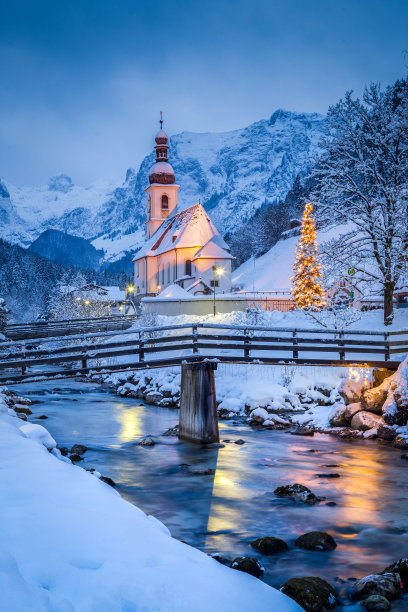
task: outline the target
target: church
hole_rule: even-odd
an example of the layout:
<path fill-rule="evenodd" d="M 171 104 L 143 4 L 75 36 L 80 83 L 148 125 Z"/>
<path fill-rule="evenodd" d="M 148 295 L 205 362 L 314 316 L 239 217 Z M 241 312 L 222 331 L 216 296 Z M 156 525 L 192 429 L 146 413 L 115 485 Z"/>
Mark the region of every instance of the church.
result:
<path fill-rule="evenodd" d="M 160 129 L 155 139 L 156 162 L 151 169 L 149 175 L 149 185 L 146 190 L 147 200 L 146 242 L 136 254 L 134 260 L 134 285 L 136 294 L 140 296 L 154 296 L 170 285 L 177 285 L 192 295 L 201 295 L 216 292 L 229 292 L 231 288 L 231 262 L 233 258 L 229 252 L 229 248 L 217 230 L 200 202 L 180 211 L 177 207 L 177 193 L 180 186 L 175 183 L 175 173 L 168 159 L 168 138 L 163 129 L 163 120 L 160 118 Z"/>

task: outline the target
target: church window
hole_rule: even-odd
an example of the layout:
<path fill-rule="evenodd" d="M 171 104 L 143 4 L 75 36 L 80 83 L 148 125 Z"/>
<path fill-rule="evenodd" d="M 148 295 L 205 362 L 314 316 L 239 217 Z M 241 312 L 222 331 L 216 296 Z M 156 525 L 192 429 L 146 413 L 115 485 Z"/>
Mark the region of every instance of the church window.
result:
<path fill-rule="evenodd" d="M 162 283 L 164 286 L 165 280 L 165 268 L 163 263 L 162 268 Z"/>
<path fill-rule="evenodd" d="M 219 285 L 219 281 L 217 278 L 216 280 L 212 279 L 210 282 L 210 286 L 213 287 L 218 287 Z"/>
<path fill-rule="evenodd" d="M 167 282 L 170 283 L 170 262 L 168 262 L 167 275 Z"/>
<path fill-rule="evenodd" d="M 185 274 L 189 276 L 191 276 L 192 272 L 192 267 L 191 260 L 186 260 L 185 265 Z"/>
<path fill-rule="evenodd" d="M 161 209 L 164 210 L 168 210 L 169 206 L 168 201 L 168 197 L 167 195 L 163 195 L 161 198 Z"/>
<path fill-rule="evenodd" d="M 151 211 L 151 197 L 149 194 L 148 201 L 148 214 L 150 217 Z"/>

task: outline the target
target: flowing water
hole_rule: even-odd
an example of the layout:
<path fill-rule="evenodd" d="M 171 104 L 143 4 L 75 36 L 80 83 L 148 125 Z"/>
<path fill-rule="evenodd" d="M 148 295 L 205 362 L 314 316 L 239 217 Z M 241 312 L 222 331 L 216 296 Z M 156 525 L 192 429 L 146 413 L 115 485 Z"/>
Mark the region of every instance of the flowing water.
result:
<path fill-rule="evenodd" d="M 178 422 L 178 410 L 141 405 L 138 400 L 117 397 L 98 385 L 72 381 L 32 382 L 18 386 L 18 392 L 36 401 L 30 421 L 45 425 L 60 446 L 71 447 L 75 442 L 89 447 L 80 465 L 85 468 L 94 468 L 115 481 L 122 496 L 167 525 L 173 536 L 209 553 L 218 552 L 229 559 L 242 555 L 258 556 L 265 568 L 265 581 L 277 588 L 290 577 L 319 576 L 330 582 L 344 595 L 355 578 L 383 570 L 387 565 L 408 553 L 408 491 L 407 486 L 408 462 L 400 458 L 401 452 L 382 441 L 341 440 L 321 433 L 311 437 L 297 437 L 281 431 L 253 430 L 245 424 L 220 423 L 220 437 L 225 447 L 211 448 L 180 441 L 175 437 L 162 437 L 163 432 Z M 277 486 L 297 482 L 304 484 L 326 500 L 313 507 L 274 497 L 273 491 Z M 295 537 L 312 530 L 328 531 L 339 545 L 332 553 L 302 551 L 294 546 Z M 260 557 L 250 545 L 251 540 L 267 535 L 278 537 L 289 543 L 290 551 L 272 557 Z M 157 445 L 143 448 L 137 444 L 148 435 L 153 436 Z M 408 600 L 395 602 L 394 610 L 408 610 Z M 339 473 L 339 478 L 318 478 L 316 474 Z M 359 605 L 345 606 L 339 609 L 361 609 Z M 48 420 L 36 420 L 42 414 L 47 414 Z M 234 443 L 240 438 L 246 441 L 242 446 Z M 327 501 L 334 501 L 336 506 L 326 506 Z"/>

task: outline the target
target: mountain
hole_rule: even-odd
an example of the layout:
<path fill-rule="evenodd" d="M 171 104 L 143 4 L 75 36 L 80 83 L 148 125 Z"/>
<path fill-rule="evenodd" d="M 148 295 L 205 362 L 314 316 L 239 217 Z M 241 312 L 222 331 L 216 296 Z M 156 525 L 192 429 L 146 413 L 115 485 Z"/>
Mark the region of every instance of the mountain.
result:
<path fill-rule="evenodd" d="M 175 171 L 177 183 L 181 185 L 179 192 L 179 210 L 200 200 L 223 235 L 236 232 L 262 205 L 274 204 L 285 198 L 296 177 L 307 172 L 315 155 L 319 152 L 318 143 L 324 131 L 325 119 L 321 115 L 298 113 L 278 110 L 268 119 L 259 121 L 245 128 L 223 133 L 196 133 L 184 132 L 170 138 L 169 160 Z M 47 186 L 38 189 L 13 186 L 5 181 L 0 182 L 0 237 L 27 246 L 46 230 L 53 229 L 91 240 L 94 247 L 105 251 L 105 261 L 114 262 L 136 250 L 144 240 L 145 204 L 145 189 L 148 184 L 148 172 L 154 162 L 153 141 L 152 137 L 152 151 L 143 161 L 138 171 L 129 169 L 122 185 L 94 184 L 86 188 L 74 185 L 69 176 L 62 174 L 51 178 Z"/>
<path fill-rule="evenodd" d="M 102 262 L 104 254 L 103 250 L 97 251 L 88 240 L 59 231 L 59 230 L 45 230 L 30 246 L 29 250 L 51 260 L 62 264 L 66 266 L 71 266 L 97 270 Z"/>

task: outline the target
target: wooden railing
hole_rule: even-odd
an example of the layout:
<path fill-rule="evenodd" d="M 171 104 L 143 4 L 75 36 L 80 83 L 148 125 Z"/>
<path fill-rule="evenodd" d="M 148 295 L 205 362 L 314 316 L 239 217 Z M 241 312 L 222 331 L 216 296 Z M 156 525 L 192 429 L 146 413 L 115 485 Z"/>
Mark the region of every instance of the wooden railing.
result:
<path fill-rule="evenodd" d="M 35 322 L 18 324 L 10 324 L 6 326 L 5 333 L 6 337 L 14 340 L 40 338 L 70 335 L 91 332 L 105 332 L 113 330 L 123 330 L 128 329 L 135 321 L 138 315 L 126 315 L 120 316 L 112 315 L 112 316 L 89 318 Z"/>
<path fill-rule="evenodd" d="M 0 384 L 18 382 L 39 377 L 44 378 L 69 377 L 90 372 L 123 370 L 175 365 L 193 361 L 214 360 L 226 363 L 298 364 L 331 366 L 354 365 L 363 365 L 396 369 L 408 350 L 408 330 L 395 332 L 380 332 L 364 330 L 340 330 L 273 328 L 249 326 L 235 326 L 208 324 L 190 324 L 133 329 L 123 331 L 97 332 L 74 334 L 68 338 L 52 337 L 0 343 Z M 45 367 L 52 366 L 52 370 Z"/>

